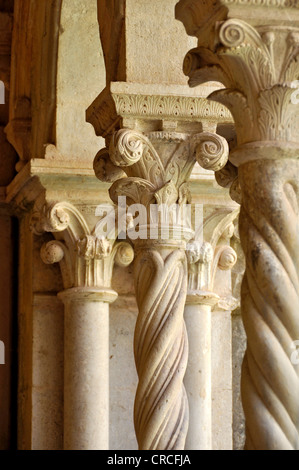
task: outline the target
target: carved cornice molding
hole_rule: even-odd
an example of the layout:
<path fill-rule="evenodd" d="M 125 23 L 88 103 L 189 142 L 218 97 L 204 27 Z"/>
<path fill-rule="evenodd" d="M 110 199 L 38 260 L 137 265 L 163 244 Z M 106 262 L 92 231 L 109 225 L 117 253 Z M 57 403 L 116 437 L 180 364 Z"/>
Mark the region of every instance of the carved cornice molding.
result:
<path fill-rule="evenodd" d="M 202 121 L 204 119 L 209 120 L 230 121 L 231 117 L 230 114 L 224 106 L 215 105 L 215 103 L 210 103 L 204 98 L 198 99 L 198 98 L 182 96 L 163 96 L 129 95 L 119 95 L 114 95 L 116 108 L 121 116 L 136 117 L 146 116 L 151 118 L 160 119 L 169 119 Z"/>
<path fill-rule="evenodd" d="M 220 123 L 229 123 L 233 121 L 230 113 L 226 107 L 209 101 L 203 96 L 184 95 L 185 88 L 177 86 L 172 89 L 166 90 L 161 89 L 161 93 L 159 93 L 159 86 L 155 87 L 151 87 L 147 90 L 146 86 L 142 88 L 137 84 L 134 91 L 134 84 L 112 83 L 99 96 L 89 108 L 87 111 L 87 121 L 91 123 L 95 129 L 97 135 L 106 137 L 121 127 L 120 120 L 123 119 L 158 120 L 198 122 L 206 121 Z"/>

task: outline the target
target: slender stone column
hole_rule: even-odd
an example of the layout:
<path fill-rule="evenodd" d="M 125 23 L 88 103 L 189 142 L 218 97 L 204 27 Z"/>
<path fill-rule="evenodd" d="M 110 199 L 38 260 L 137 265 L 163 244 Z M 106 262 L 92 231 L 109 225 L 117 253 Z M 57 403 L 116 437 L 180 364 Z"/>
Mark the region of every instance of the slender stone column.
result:
<path fill-rule="evenodd" d="M 190 410 L 190 420 L 186 443 L 186 450 L 212 450 L 212 389 L 211 340 L 211 309 L 218 301 L 219 297 L 211 292 L 204 292 L 204 288 L 208 288 L 210 268 L 213 257 L 213 250 L 211 245 L 206 243 L 201 246 L 195 243 L 190 245 L 187 252 L 189 263 L 189 286 L 185 310 L 185 319 L 187 328 L 189 343 L 189 355 L 188 364 L 185 381 Z"/>
<path fill-rule="evenodd" d="M 98 223 L 91 234 L 87 223 L 77 208 L 68 203 L 61 203 L 45 208 L 35 217 L 35 232 L 52 231 L 57 239 L 44 245 L 41 250 L 41 257 L 46 264 L 60 263 L 65 290 L 58 295 L 65 305 L 64 330 L 64 450 L 109 450 L 109 304 L 116 300 L 118 294 L 110 288 L 114 261 L 120 266 L 127 266 L 133 261 L 134 255 L 131 245 L 125 242 L 115 243 L 115 231 L 113 231 L 114 239 L 100 238 L 96 235 L 101 233 L 101 225 L 105 224 L 105 220 Z M 110 214 L 114 217 L 114 211 Z"/>
<path fill-rule="evenodd" d="M 299 70 L 299 12 L 297 2 L 274 2 L 268 6 L 265 17 L 263 6 L 249 1 L 245 7 L 236 1 L 221 0 L 209 8 L 202 0 L 181 0 L 177 6 L 177 17 L 183 21 L 189 34 L 198 36 L 200 47 L 190 52 L 185 63 L 185 72 L 189 75 L 192 86 L 207 80 L 220 80 L 226 88 L 211 95 L 212 99 L 226 105 L 231 111 L 235 120 L 238 145 L 231 153 L 230 160 L 238 169 L 242 200 L 240 219 L 240 237 L 246 260 L 246 270 L 242 287 L 241 308 L 247 339 L 247 350 L 243 364 L 242 383 L 242 398 L 246 421 L 246 450 L 299 450 L 299 369 L 292 355 L 299 336 L 298 312 L 299 308 L 298 208 L 299 166 L 298 162 L 299 148 L 299 116 L 296 86 Z M 202 33 L 204 27 L 208 32 L 205 37 Z M 237 10 L 238 20 L 232 17 Z"/>
<path fill-rule="evenodd" d="M 216 270 L 219 266 L 224 270 L 228 270 L 233 267 L 237 259 L 233 249 L 225 245 L 214 250 L 210 243 L 193 242 L 188 245 L 187 252 L 189 268 L 188 294 L 185 309 L 185 318 L 189 342 L 189 354 L 188 365 L 184 382 L 186 387 L 190 411 L 189 428 L 186 441 L 186 450 L 212 450 L 212 368 L 211 355 L 212 325 L 211 310 L 219 302 L 220 297 L 212 291 Z"/>
<path fill-rule="evenodd" d="M 118 295 L 113 291 L 87 288 L 73 288 L 58 294 L 65 304 L 64 367 L 64 450 L 71 450 L 77 449 L 84 450 L 102 450 L 109 449 L 109 303 L 114 301 Z"/>
<path fill-rule="evenodd" d="M 211 293 L 208 295 L 188 295 L 185 310 L 185 320 L 188 334 L 189 346 L 189 360 L 184 382 L 186 388 L 190 411 L 189 428 L 186 441 L 186 450 L 212 450 L 212 396 L 211 392 L 212 380 L 211 375 L 212 371 L 211 366 L 211 308 L 217 301 L 217 297 Z"/>

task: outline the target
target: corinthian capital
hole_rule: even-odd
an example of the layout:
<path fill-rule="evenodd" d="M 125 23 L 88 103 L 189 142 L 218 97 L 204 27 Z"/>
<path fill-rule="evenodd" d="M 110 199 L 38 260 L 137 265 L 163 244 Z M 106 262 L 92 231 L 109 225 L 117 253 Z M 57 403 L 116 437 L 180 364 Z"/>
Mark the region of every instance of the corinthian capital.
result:
<path fill-rule="evenodd" d="M 52 232 L 55 237 L 53 241 L 44 244 L 41 249 L 41 259 L 47 264 L 60 263 L 61 270 L 65 289 L 76 287 L 110 288 L 114 263 L 123 266 L 128 266 L 134 260 L 134 251 L 130 244 L 123 241 L 118 243 L 116 230 L 106 237 L 100 236 L 101 221 L 99 221 L 94 229 L 90 229 L 88 222 L 77 208 L 68 202 L 61 202 L 56 204 L 43 205 L 41 209 L 33 212 L 31 223 L 32 230 L 39 236 L 44 232 Z M 115 216 L 114 209 L 109 216 Z"/>
<path fill-rule="evenodd" d="M 128 206 L 135 204 L 142 204 L 147 210 L 147 224 L 151 223 L 150 207 L 153 205 L 169 207 L 175 205 L 181 206 L 190 202 L 190 194 L 188 186 L 188 181 L 196 160 L 206 169 L 220 170 L 224 167 L 228 159 L 229 149 L 226 140 L 215 133 L 209 132 L 194 133 L 190 132 L 160 131 L 145 133 L 132 129 L 122 129 L 113 135 L 110 144 L 109 150 L 104 150 L 96 157 L 94 166 L 99 170 L 95 173 L 99 179 L 113 182 L 110 191 L 110 197 L 117 204 L 119 196 L 126 196 Z"/>
<path fill-rule="evenodd" d="M 269 143 L 277 142 L 280 146 L 288 147 L 290 154 L 299 144 L 298 128 L 299 124 L 299 116 L 294 89 L 299 72 L 299 12 L 297 2 L 282 0 L 274 2 L 258 1 L 219 0 L 215 2 L 204 2 L 200 0 L 181 0 L 176 7 L 177 18 L 182 20 L 189 34 L 197 36 L 199 40 L 197 48 L 190 51 L 185 60 L 184 68 L 185 74 L 189 76 L 191 86 L 196 86 L 209 80 L 215 80 L 222 83 L 225 88 L 213 93 L 210 98 L 228 107 L 234 117 L 239 146 L 255 142 Z M 231 17 L 236 12 L 237 19 Z M 208 35 L 203 37 L 204 30 Z M 263 8 L 267 4 L 267 11 Z"/>

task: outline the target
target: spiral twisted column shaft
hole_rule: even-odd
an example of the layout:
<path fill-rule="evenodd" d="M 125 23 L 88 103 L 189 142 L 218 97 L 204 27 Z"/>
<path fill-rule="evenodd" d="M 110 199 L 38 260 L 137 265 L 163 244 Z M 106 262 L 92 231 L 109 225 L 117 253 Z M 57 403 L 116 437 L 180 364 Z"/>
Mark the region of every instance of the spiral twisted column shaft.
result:
<path fill-rule="evenodd" d="M 187 291 L 187 265 L 185 251 L 179 247 L 158 244 L 154 246 L 150 244 L 137 251 L 138 255 L 135 264 L 135 276 L 136 294 L 139 310 L 135 333 L 135 358 L 139 381 L 135 402 L 135 429 L 140 450 L 184 450 L 185 441 L 188 427 L 188 404 L 183 381 L 187 365 L 188 355 L 188 342 L 184 319 L 184 308 Z"/>
<path fill-rule="evenodd" d="M 248 340 L 247 352 L 244 359 L 242 381 L 242 398 L 246 421 L 246 450 L 299 450 L 299 367 L 292 359 L 295 341 L 299 339 L 299 227 L 298 209 L 299 161 L 294 159 L 274 160 L 251 161 L 239 167 L 239 173 L 243 202 L 240 218 L 240 235 L 246 258 L 246 271 L 242 287 L 242 314 Z"/>

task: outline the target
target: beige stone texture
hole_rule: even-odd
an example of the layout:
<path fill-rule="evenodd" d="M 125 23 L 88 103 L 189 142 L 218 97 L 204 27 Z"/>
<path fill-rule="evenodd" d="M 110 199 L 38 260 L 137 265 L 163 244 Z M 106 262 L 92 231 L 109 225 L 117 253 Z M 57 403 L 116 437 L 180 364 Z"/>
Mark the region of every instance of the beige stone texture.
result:
<path fill-rule="evenodd" d="M 90 124 L 86 123 L 85 116 L 85 110 L 97 95 L 99 90 L 103 89 L 105 85 L 105 73 L 97 20 L 97 8 L 96 1 L 86 0 L 64 0 L 62 6 L 58 55 L 57 88 L 56 133 L 56 147 L 63 159 L 92 162 L 95 155 L 103 145 L 103 140 L 96 137 Z"/>
<path fill-rule="evenodd" d="M 63 325 L 64 321 L 64 315 L 63 306 L 55 294 L 50 295 L 48 294 L 38 293 L 34 295 L 33 312 L 33 341 L 32 360 L 34 364 L 32 382 L 32 450 L 62 450 L 63 446 L 63 377 L 64 363 L 63 359 L 64 343 L 64 329 Z"/>
<path fill-rule="evenodd" d="M 212 390 L 211 343 L 212 339 L 211 328 L 211 306 L 207 305 L 198 305 L 185 305 L 185 321 L 188 334 L 189 350 L 188 366 L 186 372 L 184 380 L 187 393 L 190 411 L 189 426 L 185 448 L 187 450 L 212 450 Z"/>
<path fill-rule="evenodd" d="M 298 55 L 299 13 L 297 1 L 278 0 L 270 3 L 248 1 L 245 8 L 240 0 L 220 0 L 216 3 L 192 0 L 180 0 L 176 7 L 176 16 L 184 23 L 187 33 L 198 38 L 198 48 L 190 52 L 185 60 L 184 69 L 191 86 L 196 86 L 209 80 L 220 80 L 226 88 L 213 94 L 212 99 L 227 106 L 232 113 L 235 124 L 237 140 L 229 155 L 230 162 L 219 180 L 231 186 L 230 195 L 241 202 L 240 223 L 240 239 L 247 263 L 241 294 L 242 316 L 247 338 L 247 347 L 242 368 L 242 399 L 246 422 L 245 450 L 298 450 L 298 420 L 299 414 L 298 397 L 298 365 L 293 355 L 298 335 L 298 208 L 298 141 L 299 116 L 295 88 L 298 75 Z"/>
<path fill-rule="evenodd" d="M 108 433 L 109 423 L 109 304 L 102 301 L 102 293 L 90 292 L 79 289 L 60 293 L 60 298 L 65 302 L 64 337 L 64 450 L 105 450 L 109 448 L 109 437 Z"/>
<path fill-rule="evenodd" d="M 219 311 L 214 311 L 212 315 L 212 408 L 212 450 L 232 450 L 232 440 L 233 436 L 232 425 L 232 366 L 231 325 L 231 312 Z"/>
<path fill-rule="evenodd" d="M 233 385 L 233 450 L 243 450 L 245 442 L 245 422 L 244 413 L 241 401 L 241 369 L 246 347 L 246 337 L 242 320 L 240 309 L 238 309 L 233 312 L 232 319 L 232 363 Z"/>
<path fill-rule="evenodd" d="M 137 315 L 137 305 L 133 290 L 131 293 L 120 295 L 116 301 L 110 306 L 110 330 L 109 351 L 110 403 L 109 448 L 115 450 L 137 450 L 138 446 L 135 433 L 133 417 L 134 413 L 134 400 L 138 382 L 137 372 L 135 367 L 133 346 L 134 340 L 134 333 Z M 123 284 L 133 282 L 133 277 L 124 272 L 118 272 L 118 282 L 121 280 Z"/>
<path fill-rule="evenodd" d="M 195 40 L 183 34 L 183 28 L 181 24 L 175 20 L 173 12 L 176 2 L 175 0 L 165 0 L 162 2 L 159 0 L 126 0 L 126 82 L 165 84 L 186 84 L 187 80 L 182 71 L 182 62 L 186 51 L 195 46 Z M 175 45 L 176 53 L 168 56 L 168 60 L 165 60 L 165 52 L 172 50 L 174 43 Z"/>

